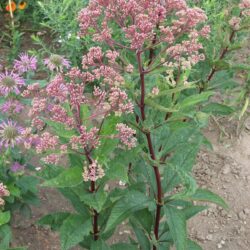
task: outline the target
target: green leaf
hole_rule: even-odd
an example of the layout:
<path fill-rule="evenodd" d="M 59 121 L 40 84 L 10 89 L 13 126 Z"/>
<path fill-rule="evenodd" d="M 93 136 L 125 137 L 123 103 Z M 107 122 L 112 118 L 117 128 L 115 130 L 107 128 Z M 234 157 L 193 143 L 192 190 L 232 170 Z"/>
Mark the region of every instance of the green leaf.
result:
<path fill-rule="evenodd" d="M 208 190 L 204 189 L 197 189 L 195 194 L 194 194 L 189 198 L 192 200 L 205 201 L 214 203 L 224 208 L 224 209 L 228 209 L 228 206 L 224 200 L 216 194 Z"/>
<path fill-rule="evenodd" d="M 250 68 L 249 64 L 232 64 L 230 65 L 233 70 L 241 70 L 239 71 L 244 70 L 249 71 L 250 69 Z"/>
<path fill-rule="evenodd" d="M 21 192 L 19 188 L 17 187 L 16 186 L 13 182 L 11 185 L 8 185 L 8 189 L 11 194 L 12 195 L 19 198 L 21 197 Z"/>
<path fill-rule="evenodd" d="M 179 250 L 187 250 L 187 237 L 186 220 L 185 216 L 182 211 L 174 207 L 166 205 L 164 208 L 165 214 L 167 218 L 167 222 L 169 226 L 170 231 L 175 244 L 176 249 Z"/>
<path fill-rule="evenodd" d="M 83 159 L 82 155 L 77 154 L 73 153 L 72 153 L 68 154 L 68 155 L 70 162 L 70 166 L 81 167 L 82 167 L 84 162 L 84 157 Z"/>
<path fill-rule="evenodd" d="M 176 107 L 175 109 L 171 108 L 167 108 L 157 103 L 152 100 L 147 99 L 146 101 L 145 99 L 145 104 L 146 104 L 151 107 L 154 108 L 154 109 L 159 111 L 168 113 L 169 112 L 173 113 L 174 112 L 178 112 L 178 110 Z"/>
<path fill-rule="evenodd" d="M 80 108 L 80 116 L 82 121 L 83 121 L 87 120 L 90 116 L 91 115 L 90 113 L 89 106 L 85 104 L 82 104 Z"/>
<path fill-rule="evenodd" d="M 150 242 L 145 233 L 144 230 L 143 230 L 137 226 L 135 222 L 131 218 L 130 223 L 131 225 L 139 243 L 140 247 L 145 250 L 150 250 L 151 246 Z"/>
<path fill-rule="evenodd" d="M 92 227 L 92 224 L 90 219 L 86 221 L 82 216 L 76 214 L 74 215 L 70 215 L 63 223 L 60 229 L 61 249 L 61 250 L 65 250 L 69 249 L 84 240 L 84 237 L 88 235 L 91 231 Z"/>
<path fill-rule="evenodd" d="M 235 110 L 230 107 L 222 104 L 216 103 L 209 103 L 209 104 L 202 108 L 202 112 L 215 114 L 216 115 L 228 115 L 233 113 L 234 111 Z"/>
<path fill-rule="evenodd" d="M 0 226 L 5 224 L 9 222 L 10 220 L 10 212 L 8 211 L 4 212 L 0 211 Z"/>
<path fill-rule="evenodd" d="M 238 86 L 238 84 L 235 80 L 234 78 L 234 74 L 233 72 L 228 70 L 223 70 L 225 71 L 221 71 L 217 72 L 209 83 L 209 89 L 232 89 Z"/>
<path fill-rule="evenodd" d="M 49 120 L 45 120 L 45 121 L 49 126 L 53 128 L 54 132 L 60 137 L 68 139 L 70 139 L 72 136 L 77 135 L 76 131 L 72 130 L 70 130 L 66 129 L 64 124 L 56 122 Z"/>
<path fill-rule="evenodd" d="M 57 213 L 49 214 L 41 218 L 37 223 L 39 225 L 49 225 L 52 230 L 59 230 L 59 229 L 62 225 L 65 219 L 69 217 L 70 215 L 70 213 L 66 212 L 59 212 Z"/>
<path fill-rule="evenodd" d="M 22 189 L 22 192 L 27 192 L 29 191 L 33 193 L 37 193 L 38 191 L 37 186 L 39 182 L 38 179 L 32 176 L 24 176 L 20 177 L 16 182 L 16 185 Z"/>
<path fill-rule="evenodd" d="M 189 239 L 188 238 L 187 245 L 187 250 L 202 250 L 202 249 L 196 242 L 192 241 Z"/>
<path fill-rule="evenodd" d="M 216 68 L 216 70 L 226 70 L 230 68 L 230 64 L 228 62 L 224 60 L 216 60 L 218 61 L 214 61 L 213 64 Z"/>
<path fill-rule="evenodd" d="M 185 215 L 186 220 L 190 219 L 191 218 L 197 214 L 201 212 L 206 209 L 207 209 L 207 206 L 189 206 L 187 207 L 182 210 Z"/>
<path fill-rule="evenodd" d="M 239 115 L 239 119 L 241 120 L 248 108 L 249 104 L 249 98 L 247 97 L 245 101 L 245 103 Z"/>
<path fill-rule="evenodd" d="M 182 109 L 183 109 L 191 107 L 199 103 L 201 103 L 207 101 L 209 98 L 210 97 L 215 93 L 211 91 L 206 91 L 208 92 L 204 92 L 200 94 L 194 95 L 192 95 L 186 98 L 181 102 L 177 105 Z"/>
<path fill-rule="evenodd" d="M 111 250 L 138 250 L 138 249 L 135 245 L 124 243 L 117 243 L 119 244 L 115 244 L 111 246 Z"/>
<path fill-rule="evenodd" d="M 174 127 L 167 133 L 166 128 L 165 131 L 165 136 L 163 130 L 161 137 L 162 142 L 160 145 L 162 146 L 162 150 L 158 153 L 159 157 L 174 150 L 177 147 L 181 147 L 179 146 L 185 144 L 188 142 L 192 143 L 192 140 L 197 139 L 193 136 L 198 135 L 197 128 L 186 124 L 185 125 L 184 127 L 178 127 L 178 122 L 174 122 L 173 125 Z M 158 141 L 160 140 L 160 137 L 157 137 Z"/>
<path fill-rule="evenodd" d="M 105 175 L 107 176 L 109 180 L 120 180 L 126 183 L 128 182 L 128 166 L 123 163 L 124 162 L 120 162 L 120 160 L 116 158 L 117 159 L 111 160 L 113 161 L 108 162 L 108 170 L 107 170 Z"/>
<path fill-rule="evenodd" d="M 102 209 L 105 203 L 107 198 L 107 194 L 102 190 L 97 191 L 99 192 L 93 193 L 84 193 L 80 196 L 80 200 L 84 202 L 87 205 L 92 208 L 93 208 L 99 213 Z"/>
<path fill-rule="evenodd" d="M 103 240 L 99 240 L 97 241 L 93 241 L 93 243 L 91 243 L 91 247 L 90 250 L 111 250 L 111 249 Z"/>
<path fill-rule="evenodd" d="M 81 190 L 79 189 L 84 189 L 83 185 L 79 185 L 80 187 L 77 186 L 72 188 L 60 188 L 60 192 L 62 193 L 64 197 L 70 201 L 74 209 L 80 214 L 84 216 L 90 216 L 89 211 L 89 210 L 86 205 L 82 202 L 81 202 L 78 194 L 79 193 L 75 192 L 75 189 Z"/>
<path fill-rule="evenodd" d="M 112 209 L 106 225 L 105 231 L 107 231 L 115 227 L 120 223 L 127 218 L 133 213 L 137 211 L 141 210 L 149 206 L 153 201 L 151 200 L 144 194 L 140 192 L 136 191 L 129 191 L 126 195 L 117 202 Z"/>
<path fill-rule="evenodd" d="M 5 224 L 0 227 L 0 249 L 7 249 L 9 246 L 11 239 L 12 233 L 11 235 L 11 230 L 9 226 L 10 225 Z"/>
<path fill-rule="evenodd" d="M 162 186 L 165 192 L 169 192 L 173 190 L 176 186 L 180 184 L 185 187 L 180 193 L 176 193 L 171 196 L 171 199 L 180 199 L 186 197 L 188 197 L 196 192 L 197 187 L 195 179 L 192 177 L 191 172 L 195 159 L 199 149 L 200 144 L 200 140 L 195 143 L 197 144 L 189 143 L 185 143 L 177 148 L 171 159 L 167 163 L 164 169 L 164 180 Z"/>
<path fill-rule="evenodd" d="M 146 208 L 147 209 L 140 210 L 142 211 L 135 212 L 133 218 L 130 220 L 137 221 L 138 221 L 143 228 L 145 230 L 150 234 L 152 228 L 153 222 L 153 217 L 151 212 Z"/>
<path fill-rule="evenodd" d="M 60 188 L 77 186 L 79 184 L 83 181 L 82 174 L 82 169 L 78 167 L 74 167 L 66 169 L 56 177 L 52 179 L 46 181 L 41 185 L 47 187 L 51 187 Z"/>
<path fill-rule="evenodd" d="M 101 138 L 101 145 L 95 150 L 94 154 L 98 157 L 99 161 L 105 161 L 110 154 L 116 147 L 118 143 L 118 140 L 112 139 L 108 139 L 106 138 L 105 137 L 110 135 L 114 133 L 115 130 L 116 132 L 116 126 L 120 118 L 115 116 L 110 116 L 105 119 L 103 124 L 102 127 L 100 135 L 104 137 L 102 140 Z"/>

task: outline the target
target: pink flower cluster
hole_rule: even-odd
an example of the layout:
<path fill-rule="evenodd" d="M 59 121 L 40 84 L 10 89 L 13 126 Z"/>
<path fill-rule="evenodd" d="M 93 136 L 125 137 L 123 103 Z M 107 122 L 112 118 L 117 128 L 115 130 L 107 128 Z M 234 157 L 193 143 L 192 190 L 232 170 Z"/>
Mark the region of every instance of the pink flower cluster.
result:
<path fill-rule="evenodd" d="M 120 73 L 121 69 L 116 61 L 119 53 L 113 50 L 109 50 L 104 53 L 100 47 L 93 47 L 82 59 L 83 70 L 76 68 L 69 69 L 67 73 L 59 72 L 50 82 L 45 88 L 40 88 L 38 84 L 26 88 L 24 96 L 28 97 L 33 97 L 32 104 L 29 114 L 32 119 L 31 128 L 26 129 L 24 136 L 25 140 L 25 146 L 28 148 L 33 146 L 38 154 L 43 154 L 42 161 L 46 164 L 58 164 L 62 154 L 71 152 L 88 155 L 100 145 L 103 139 L 111 140 L 119 138 L 129 149 L 136 146 L 136 138 L 129 138 L 129 132 L 134 135 L 135 131 L 127 127 L 120 131 L 118 136 L 115 131 L 102 135 L 102 125 L 107 117 L 111 115 L 121 115 L 125 113 L 132 113 L 134 108 L 132 103 L 125 91 L 120 88 L 124 80 Z M 85 181 L 95 181 L 104 176 L 104 171 L 94 158 L 84 169 L 83 177 Z M 65 134 L 63 144 L 55 129 L 53 133 L 47 132 L 45 125 L 46 120 L 48 120 L 59 123 L 69 132 L 69 136 Z M 133 70 L 133 65 L 127 65 L 129 72 Z M 30 132 L 35 127 L 36 135 Z M 92 82 L 100 83 L 98 85 Z M 45 130 L 44 133 L 39 131 Z"/>
<path fill-rule="evenodd" d="M 100 143 L 98 136 L 98 132 L 99 130 L 95 127 L 91 128 L 90 131 L 87 131 L 87 128 L 85 126 L 81 126 L 79 130 L 80 130 L 80 142 L 83 148 L 86 148 L 84 147 L 89 146 L 89 148 L 96 148 Z"/>
<path fill-rule="evenodd" d="M 115 23 L 122 31 L 129 44 L 129 47 L 134 50 L 140 49 L 144 46 L 151 42 L 155 35 L 160 24 L 162 33 L 157 40 L 156 43 L 162 42 L 173 43 L 176 37 L 178 37 L 182 34 L 192 31 L 196 26 L 198 24 L 206 20 L 206 15 L 200 8 L 188 8 L 185 0 L 165 0 L 161 1 L 155 0 L 150 1 L 140 0 L 116 0 L 96 1 L 92 0 L 87 7 L 81 10 L 78 16 L 78 20 L 80 25 L 81 35 L 85 35 L 94 32 L 93 38 L 97 41 L 104 41 L 111 46 L 117 45 L 123 48 L 128 46 L 126 45 L 114 40 L 112 36 L 112 31 L 109 27 L 109 22 Z M 173 20 L 171 26 L 164 25 L 164 20 L 168 17 Z"/>
<path fill-rule="evenodd" d="M 125 91 L 122 91 L 120 88 L 116 87 L 112 87 L 109 94 L 109 102 L 111 106 L 111 109 L 115 110 L 116 114 L 120 115 L 123 113 L 133 113 L 134 108 L 133 104 L 130 100 L 128 101 L 127 102 L 128 97 Z"/>
<path fill-rule="evenodd" d="M 55 150 L 57 145 L 59 144 L 59 140 L 58 136 L 53 135 L 48 132 L 45 132 L 40 136 L 39 141 L 36 146 L 36 151 L 37 153 L 41 153 L 48 150 Z"/>
<path fill-rule="evenodd" d="M 6 197 L 10 195 L 10 193 L 7 188 L 3 183 L 0 183 L 0 206 L 2 206 L 6 203 L 5 202 L 3 198 L 4 197 Z"/>
<path fill-rule="evenodd" d="M 105 176 L 104 171 L 101 165 L 95 160 L 87 167 L 84 167 L 83 176 L 83 178 L 85 182 L 89 181 L 93 181 L 94 182 L 103 177 Z"/>
<path fill-rule="evenodd" d="M 40 84 L 38 83 L 34 83 L 32 84 L 27 86 L 27 88 L 23 91 L 21 95 L 23 96 L 21 97 L 27 98 L 33 96 L 38 96 L 36 95 L 41 94 L 40 91 L 41 91 L 40 88 Z"/>
<path fill-rule="evenodd" d="M 38 135 L 39 134 L 33 134 L 32 132 L 32 128 L 31 127 L 24 129 L 22 132 L 22 136 L 24 139 L 24 145 L 26 149 L 30 149 L 32 146 L 36 146 L 40 141 L 40 139 Z"/>
<path fill-rule="evenodd" d="M 44 126 L 45 126 L 45 122 L 37 117 L 36 116 L 33 120 L 32 118 L 31 126 L 37 129 L 38 130 L 43 130 Z"/>
<path fill-rule="evenodd" d="M 239 17 L 235 17 L 235 16 L 231 18 L 229 22 L 229 24 L 233 30 L 239 30 L 240 28 L 241 18 Z"/>
<path fill-rule="evenodd" d="M 72 128 L 74 125 L 74 119 L 68 115 L 66 110 L 60 105 L 53 105 L 50 110 L 51 114 L 51 120 L 57 122 L 64 124 L 70 128 Z"/>
<path fill-rule="evenodd" d="M 240 4 L 239 5 L 240 8 L 242 12 L 242 16 L 244 17 L 245 15 L 246 17 L 250 16 L 250 0 L 242 0 Z"/>
<path fill-rule="evenodd" d="M 42 157 L 42 161 L 46 164 L 57 165 L 60 159 L 60 156 L 57 154 L 51 154 L 47 156 L 43 158 Z"/>
<path fill-rule="evenodd" d="M 109 50 L 104 53 L 100 47 L 92 47 L 87 54 L 83 56 L 82 61 L 82 68 L 90 71 L 88 74 L 91 72 L 92 80 L 91 78 L 92 83 L 95 79 L 98 80 L 102 79 L 102 80 L 105 84 L 114 85 L 119 85 L 124 83 L 124 78 L 120 75 L 119 71 L 118 64 L 116 64 L 116 60 L 119 55 L 119 53 L 115 51 Z"/>
<path fill-rule="evenodd" d="M 245 9 L 250 8 L 250 0 L 242 0 L 239 6 L 241 9 Z"/>
<path fill-rule="evenodd" d="M 135 137 L 136 131 L 130 128 L 127 125 L 120 123 L 118 124 L 117 124 L 116 128 L 118 132 L 118 137 L 121 141 L 124 144 L 130 149 L 136 146 L 137 139 Z"/>
<path fill-rule="evenodd" d="M 46 98 L 35 97 L 32 101 L 32 107 L 29 112 L 29 116 L 32 116 L 37 115 L 46 110 L 47 108 L 47 102 Z"/>
<path fill-rule="evenodd" d="M 60 101 L 62 102 L 66 100 L 67 99 L 68 91 L 67 87 L 66 87 L 63 75 L 59 74 L 48 84 L 48 86 L 46 88 L 47 94 L 52 97 L 56 98 Z"/>

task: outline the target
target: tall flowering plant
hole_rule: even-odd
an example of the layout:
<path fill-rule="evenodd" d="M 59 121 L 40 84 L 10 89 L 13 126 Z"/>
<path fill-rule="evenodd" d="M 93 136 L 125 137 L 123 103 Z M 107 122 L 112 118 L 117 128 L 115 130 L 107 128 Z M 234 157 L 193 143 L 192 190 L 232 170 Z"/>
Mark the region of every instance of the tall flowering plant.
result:
<path fill-rule="evenodd" d="M 61 212 L 48 215 L 40 220 L 40 224 L 46 224 L 60 232 L 62 249 L 68 249 L 78 244 L 87 249 L 170 249 L 174 245 L 177 250 L 201 249 L 196 243 L 189 239 L 186 227 L 187 220 L 207 207 L 197 206 L 194 201 L 214 202 L 227 209 L 225 201 L 207 189 L 199 189 L 192 175 L 192 168 L 197 154 L 201 146 L 210 144 L 201 132 L 207 124 L 210 113 L 203 109 L 213 92 L 201 88 L 200 79 L 194 78 L 195 68 L 206 60 L 202 42 L 209 38 L 210 31 L 204 11 L 196 7 L 190 8 L 185 0 L 154 0 L 150 1 L 116 0 L 89 1 L 88 6 L 80 11 L 78 18 L 81 36 L 89 35 L 97 45 L 89 49 L 82 59 L 82 69 L 70 68 L 68 63 L 64 63 L 67 73 L 60 67 L 51 67 L 47 61 L 47 67 L 59 72 L 44 89 L 37 84 L 31 85 L 23 94 L 28 97 L 32 97 L 32 107 L 28 114 L 32 119 L 31 127 L 26 130 L 26 147 L 32 148 L 40 155 L 45 166 L 40 175 L 47 180 L 42 185 L 58 188 L 71 202 L 76 211 L 74 214 Z M 120 243 L 109 246 L 106 242 L 111 236 L 119 224 L 126 219 L 133 229 L 135 238 L 128 243 Z M 122 180 L 125 184 L 125 188 L 108 190 L 107 185 L 114 180 Z M 65 163 L 69 168 L 58 167 Z"/>
<path fill-rule="evenodd" d="M 78 18 L 82 36 L 91 35 L 95 41 L 104 44 L 118 55 L 116 61 L 123 69 L 127 89 L 133 98 L 135 105 L 135 119 L 128 121 L 137 129 L 138 143 L 142 146 L 140 154 L 127 162 L 130 170 L 130 183 L 128 190 L 137 191 L 136 195 L 131 194 L 115 203 L 108 221 L 107 230 L 115 228 L 120 221 L 128 217 L 137 238 L 137 244 L 144 249 L 169 249 L 174 244 L 177 249 L 193 249 L 199 247 L 187 237 L 186 221 L 205 207 L 193 205 L 194 200 L 203 200 L 215 202 L 224 207 L 226 206 L 223 200 L 208 190 L 198 188 L 192 175 L 192 168 L 195 158 L 200 146 L 207 143 L 200 129 L 205 126 L 209 117 L 207 113 L 201 111 L 197 108 L 207 101 L 213 92 L 207 91 L 200 94 L 195 82 L 191 82 L 189 77 L 194 66 L 205 58 L 201 41 L 209 37 L 210 27 L 204 24 L 207 19 L 205 12 L 196 7 L 190 9 L 185 0 L 145 1 L 90 1 L 88 7 L 80 11 Z M 92 72 L 98 72 L 104 66 L 96 60 L 90 64 L 95 67 Z M 103 244 L 100 240 L 97 244 Z M 126 213 L 129 209 L 130 214 Z"/>
<path fill-rule="evenodd" d="M 14 67 L 11 69 L 6 69 L 0 72 L 0 156 L 0 236 L 0 249 L 8 249 L 11 239 L 11 229 L 10 224 L 11 216 L 16 209 L 24 215 L 29 215 L 30 209 L 30 205 L 38 204 L 36 185 L 39 183 L 36 178 L 28 175 L 26 170 L 29 169 L 28 158 L 24 156 L 29 154 L 24 154 L 23 147 L 25 140 L 24 136 L 25 124 L 22 122 L 23 118 L 23 111 L 28 108 L 21 95 L 22 91 L 25 86 L 25 82 L 24 75 L 28 72 L 36 69 L 36 59 L 25 54 L 22 54 L 19 59 L 14 62 Z"/>
<path fill-rule="evenodd" d="M 105 51 L 98 47 L 94 47 L 82 58 L 82 70 L 72 67 L 65 72 L 62 67 L 69 68 L 69 61 L 62 60 L 60 65 L 53 66 L 51 60 L 46 59 L 45 64 L 56 74 L 44 88 L 37 83 L 31 84 L 23 92 L 23 96 L 33 101 L 28 114 L 31 120 L 30 127 L 26 128 L 23 134 L 25 139 L 25 147 L 32 150 L 39 155 L 44 166 L 40 174 L 45 180 L 42 186 L 54 187 L 59 189 L 65 197 L 69 199 L 77 212 L 73 214 L 67 213 L 57 213 L 46 216 L 40 220 L 40 224 L 60 224 L 55 227 L 60 228 L 61 242 L 61 249 L 68 249 L 77 244 L 89 248 L 94 241 L 104 236 L 109 238 L 111 231 L 105 231 L 108 216 L 113 205 L 112 200 L 122 198 L 123 190 L 115 189 L 108 193 L 107 184 L 114 180 L 128 182 L 127 167 L 118 162 L 118 155 L 135 150 L 137 145 L 136 130 L 128 126 L 125 122 L 125 116 L 132 116 L 134 109 L 134 105 L 123 88 L 125 81 L 118 69 L 122 69 L 116 62 L 117 54 L 110 50 Z M 95 67 L 96 63 L 103 65 L 97 69 Z M 76 237 L 72 232 L 78 232 Z"/>

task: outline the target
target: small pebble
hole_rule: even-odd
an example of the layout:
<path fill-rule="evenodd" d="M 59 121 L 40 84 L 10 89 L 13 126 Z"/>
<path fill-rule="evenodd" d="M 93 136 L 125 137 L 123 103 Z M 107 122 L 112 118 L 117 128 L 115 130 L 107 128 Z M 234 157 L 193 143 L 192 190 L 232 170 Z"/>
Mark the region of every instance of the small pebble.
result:
<path fill-rule="evenodd" d="M 214 235 L 211 234 L 207 235 L 206 239 L 210 241 L 212 241 L 213 237 L 213 236 Z"/>

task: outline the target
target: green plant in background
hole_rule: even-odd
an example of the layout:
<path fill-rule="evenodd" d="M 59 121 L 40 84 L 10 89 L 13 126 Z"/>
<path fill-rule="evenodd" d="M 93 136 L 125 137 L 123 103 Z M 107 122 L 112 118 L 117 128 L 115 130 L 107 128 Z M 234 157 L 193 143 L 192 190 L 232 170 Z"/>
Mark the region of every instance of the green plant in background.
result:
<path fill-rule="evenodd" d="M 77 33 L 78 31 L 78 24 L 76 19 L 76 15 L 80 9 L 86 5 L 87 1 L 59 0 L 45 0 L 43 1 L 39 1 L 37 2 L 39 6 L 38 11 L 39 15 L 42 17 L 41 22 L 41 27 L 46 29 L 50 34 L 50 40 L 49 49 L 51 53 L 57 53 L 66 55 L 71 61 L 75 65 L 80 65 L 80 59 L 82 54 L 85 49 L 86 51 L 86 46 L 88 39 L 80 39 Z M 37 36 L 33 36 L 33 41 L 37 44 L 41 46 L 41 52 L 46 52 L 42 49 L 44 48 L 43 43 L 48 50 L 47 41 L 43 41 Z M 35 50 L 34 53 L 38 53 Z"/>
<path fill-rule="evenodd" d="M 197 5 L 205 10 L 208 15 L 208 24 L 210 24 L 212 29 L 209 40 L 204 45 L 206 60 L 198 65 L 190 78 L 195 81 L 201 79 L 199 82 L 201 92 L 206 89 L 216 91 L 222 94 L 221 102 L 220 105 L 211 103 L 206 107 L 204 107 L 204 111 L 222 115 L 232 114 L 241 120 L 246 112 L 249 104 L 249 85 L 248 76 L 250 71 L 249 58 L 245 58 L 245 63 L 240 62 L 248 55 L 242 54 L 241 56 L 241 49 L 245 49 L 249 39 L 249 29 L 250 25 L 249 10 L 244 8 L 249 4 L 242 2 L 239 9 L 237 1 L 211 1 L 202 0 L 204 1 L 198 1 Z M 240 128 L 244 122 L 245 118 L 238 124 Z"/>
<path fill-rule="evenodd" d="M 0 74 L 0 155 L 0 204 L 0 249 L 4 250 L 9 249 L 11 240 L 11 218 L 14 212 L 17 211 L 23 216 L 30 216 L 31 214 L 30 205 L 39 205 L 39 200 L 37 197 L 37 186 L 39 181 L 36 177 L 32 176 L 32 172 L 35 170 L 33 166 L 29 164 L 30 156 L 23 148 L 26 142 L 24 136 L 26 132 L 23 120 L 23 111 L 27 108 L 26 103 L 22 97 L 21 92 L 24 85 L 24 80 L 21 75 L 26 76 L 30 75 L 30 70 L 36 69 L 36 59 L 24 54 L 20 56 L 20 60 L 15 60 L 14 67 L 11 71 L 7 69 Z"/>
<path fill-rule="evenodd" d="M 7 55 L 8 59 L 6 60 L 10 65 L 16 57 L 17 58 L 18 54 L 20 53 L 20 49 L 24 32 L 23 25 L 29 23 L 29 31 L 31 31 L 37 24 L 32 17 L 33 22 L 29 22 L 37 7 L 36 1 L 24 1 L 18 0 L 20 1 L 2 1 L 1 3 L 3 13 L 5 17 L 2 21 L 4 29 L 1 29 L 1 42 L 5 48 L 10 49 Z"/>

